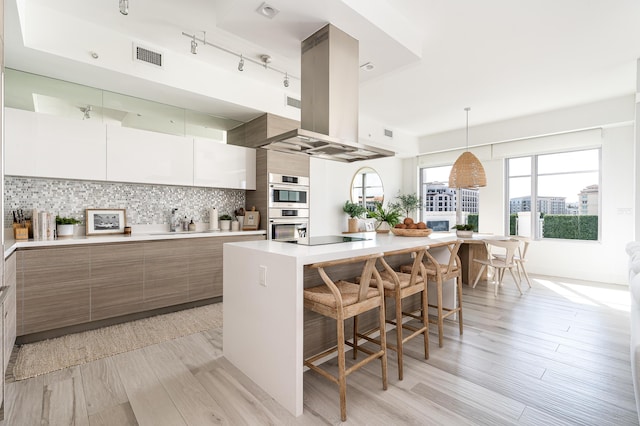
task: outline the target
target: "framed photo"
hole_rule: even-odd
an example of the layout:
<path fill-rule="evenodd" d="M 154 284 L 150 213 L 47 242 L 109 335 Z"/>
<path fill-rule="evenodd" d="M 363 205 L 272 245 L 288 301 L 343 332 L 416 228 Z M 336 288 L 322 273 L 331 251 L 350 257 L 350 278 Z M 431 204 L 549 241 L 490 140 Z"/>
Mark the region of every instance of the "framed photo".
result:
<path fill-rule="evenodd" d="M 92 235 L 115 234 L 124 233 L 125 224 L 126 218 L 125 209 L 86 209 L 86 235 Z"/>
<path fill-rule="evenodd" d="M 243 230 L 257 230 L 259 226 L 260 219 L 260 215 L 258 211 L 253 210 L 251 211 L 245 211 L 245 214 L 243 226 Z"/>
<path fill-rule="evenodd" d="M 365 230 L 366 232 L 373 231 L 375 230 L 375 226 L 374 222 L 370 221 L 366 221 L 365 224 Z"/>

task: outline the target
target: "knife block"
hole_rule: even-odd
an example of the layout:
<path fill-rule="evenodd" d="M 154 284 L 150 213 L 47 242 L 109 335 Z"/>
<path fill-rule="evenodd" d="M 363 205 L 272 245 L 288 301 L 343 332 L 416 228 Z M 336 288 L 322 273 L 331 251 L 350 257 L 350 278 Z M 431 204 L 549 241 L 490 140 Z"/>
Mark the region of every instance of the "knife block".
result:
<path fill-rule="evenodd" d="M 23 241 L 28 240 L 29 236 L 29 229 L 25 225 L 19 224 L 15 223 L 17 224 L 13 224 L 14 233 L 14 237 L 16 241 Z"/>

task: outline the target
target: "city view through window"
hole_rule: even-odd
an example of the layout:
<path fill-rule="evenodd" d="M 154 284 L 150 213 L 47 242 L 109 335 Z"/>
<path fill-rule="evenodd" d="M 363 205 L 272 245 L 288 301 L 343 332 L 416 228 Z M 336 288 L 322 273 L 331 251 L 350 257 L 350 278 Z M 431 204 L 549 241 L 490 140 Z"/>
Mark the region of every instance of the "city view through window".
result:
<path fill-rule="evenodd" d="M 600 160 L 600 149 L 586 150 L 512 158 L 506 160 L 508 201 L 505 210 L 508 214 L 508 234 L 532 237 L 538 239 L 546 238 L 590 240 L 599 240 Z M 421 170 L 422 220 L 435 231 L 446 231 L 456 224 L 457 194 L 455 188 L 448 188 L 448 178 L 452 166 L 427 167 Z M 477 232 L 479 221 L 479 190 L 462 189 L 461 194 L 461 207 L 465 222 L 474 225 Z"/>
<path fill-rule="evenodd" d="M 507 159 L 509 206 L 509 234 L 514 235 L 533 236 L 537 238 L 547 238 L 593 240 L 598 240 L 599 207 L 600 149 L 584 150 Z"/>
<path fill-rule="evenodd" d="M 436 231 L 446 231 L 456 224 L 456 213 L 458 198 L 457 190 L 448 186 L 449 176 L 452 166 L 442 166 L 440 167 L 423 168 L 421 178 L 421 197 L 423 205 L 422 212 L 422 220 L 428 225 L 426 226 Z M 472 189 L 461 189 L 461 208 L 464 218 L 464 223 L 468 223 L 473 225 L 477 232 L 478 220 L 479 198 L 479 191 Z"/>

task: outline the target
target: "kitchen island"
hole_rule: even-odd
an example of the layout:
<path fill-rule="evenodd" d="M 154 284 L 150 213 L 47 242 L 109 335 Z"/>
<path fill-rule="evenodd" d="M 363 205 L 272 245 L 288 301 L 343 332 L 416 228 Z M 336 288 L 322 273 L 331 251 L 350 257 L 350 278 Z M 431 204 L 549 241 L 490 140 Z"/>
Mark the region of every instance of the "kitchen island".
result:
<path fill-rule="evenodd" d="M 303 291 L 305 286 L 313 285 L 311 274 L 306 272 L 305 265 L 425 245 L 430 246 L 432 254 L 440 260 L 448 259 L 448 249 L 442 244 L 456 239 L 455 234 L 446 233 L 423 238 L 376 234 L 359 234 L 370 240 L 313 246 L 307 246 L 267 240 L 225 244 L 223 248 L 223 286 L 224 316 L 223 351 L 226 358 L 295 416 L 301 415 L 303 410 L 303 373 L 305 314 L 303 304 Z M 443 295 L 443 305 L 449 307 L 455 306 L 455 292 L 451 286 L 446 286 Z"/>

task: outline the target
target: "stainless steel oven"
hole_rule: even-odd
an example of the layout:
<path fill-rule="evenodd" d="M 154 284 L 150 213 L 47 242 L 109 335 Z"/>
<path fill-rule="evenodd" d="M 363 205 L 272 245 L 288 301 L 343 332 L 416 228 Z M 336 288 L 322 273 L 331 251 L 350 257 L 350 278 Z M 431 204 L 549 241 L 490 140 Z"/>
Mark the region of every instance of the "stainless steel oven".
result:
<path fill-rule="evenodd" d="M 269 174 L 269 209 L 277 208 L 284 209 L 308 209 L 309 205 L 309 181 L 308 177 L 291 176 L 275 174 Z"/>
<path fill-rule="evenodd" d="M 269 239 L 280 241 L 296 241 L 308 239 L 308 218 L 300 218 L 296 219 L 286 218 L 269 219 Z"/>

